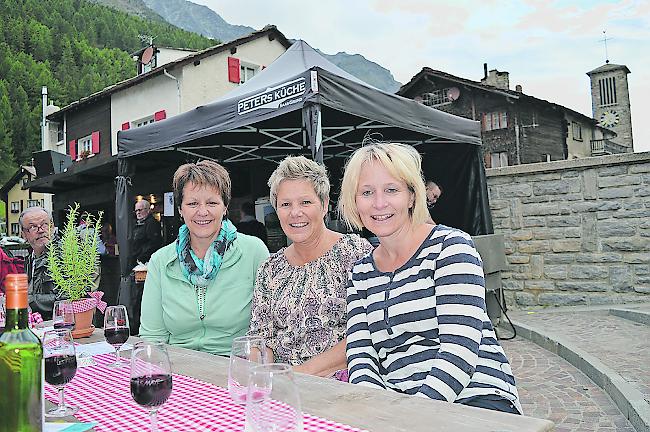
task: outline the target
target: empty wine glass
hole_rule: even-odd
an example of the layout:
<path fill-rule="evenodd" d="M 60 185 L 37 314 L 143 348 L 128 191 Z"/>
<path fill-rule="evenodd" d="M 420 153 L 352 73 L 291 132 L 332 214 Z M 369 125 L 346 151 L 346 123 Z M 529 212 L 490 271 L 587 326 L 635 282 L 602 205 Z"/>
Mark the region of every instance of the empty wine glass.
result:
<path fill-rule="evenodd" d="M 157 432 L 157 414 L 159 407 L 167 401 L 172 391 L 172 373 L 169 358 L 164 344 L 141 341 L 135 344 L 131 356 L 131 373 L 130 386 L 131 394 L 136 403 L 149 409 L 151 428 L 151 432 Z"/>
<path fill-rule="evenodd" d="M 75 318 L 74 313 L 72 307 L 72 303 L 68 300 L 62 300 L 54 302 L 53 313 L 53 325 L 54 329 L 66 329 L 73 330 L 75 323 Z"/>
<path fill-rule="evenodd" d="M 249 377 L 251 367 L 260 364 L 268 363 L 270 361 L 264 339 L 258 336 L 242 336 L 234 339 L 232 344 L 229 367 L 228 389 L 231 397 L 236 403 L 243 404 L 246 402 L 247 394 L 247 384 Z"/>
<path fill-rule="evenodd" d="M 119 353 L 120 348 L 128 339 L 130 335 L 128 316 L 126 307 L 121 305 L 107 307 L 104 313 L 104 335 L 107 342 L 115 348 L 116 361 L 108 365 L 110 367 L 115 367 L 117 368 L 128 365 L 128 362 L 122 360 Z"/>
<path fill-rule="evenodd" d="M 255 432 L 303 432 L 303 419 L 299 394 L 295 382 L 291 366 L 284 364 L 273 363 L 251 367 L 246 405 L 246 429 Z"/>
<path fill-rule="evenodd" d="M 48 331 L 44 334 L 43 341 L 43 345 L 45 364 L 45 381 L 56 388 L 59 394 L 59 402 L 57 407 L 50 410 L 45 413 L 45 417 L 65 417 L 73 415 L 78 411 L 78 407 L 66 405 L 64 399 L 64 391 L 65 385 L 71 381 L 76 374 L 77 366 L 76 356 L 74 343 L 70 329 L 57 329 Z"/>

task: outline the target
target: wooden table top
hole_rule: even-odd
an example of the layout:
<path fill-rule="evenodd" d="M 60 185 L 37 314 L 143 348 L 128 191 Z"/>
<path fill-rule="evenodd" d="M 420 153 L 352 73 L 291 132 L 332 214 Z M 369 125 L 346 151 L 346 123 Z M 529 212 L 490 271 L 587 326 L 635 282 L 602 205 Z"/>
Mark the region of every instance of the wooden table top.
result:
<path fill-rule="evenodd" d="M 296 374 L 296 380 L 300 393 L 304 412 L 373 432 L 416 432 L 420 431 L 453 432 L 545 432 L 554 430 L 554 424 L 550 421 L 524 416 L 520 416 L 406 395 L 391 391 L 370 388 L 302 374 Z M 186 375 L 223 387 L 227 387 L 228 371 L 229 362 L 227 358 L 196 351 L 170 346 L 168 350 L 174 373 Z M 98 328 L 91 337 L 77 340 L 80 344 L 103 341 L 103 331 Z M 134 344 L 139 338 L 131 337 L 127 343 Z M 128 356 L 130 352 L 124 352 L 124 357 Z"/>

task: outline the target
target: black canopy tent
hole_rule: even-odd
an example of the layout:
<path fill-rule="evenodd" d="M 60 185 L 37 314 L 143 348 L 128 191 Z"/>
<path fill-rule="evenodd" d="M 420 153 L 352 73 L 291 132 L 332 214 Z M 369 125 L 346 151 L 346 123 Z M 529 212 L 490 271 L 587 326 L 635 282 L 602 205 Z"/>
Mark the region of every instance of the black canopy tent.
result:
<path fill-rule="evenodd" d="M 165 164 L 179 165 L 189 159 L 213 159 L 225 165 L 255 161 L 277 162 L 288 154 L 310 154 L 315 160 L 328 164 L 330 160 L 343 160 L 360 145 L 368 133 L 378 133 L 378 139 L 414 144 L 423 155 L 425 173 L 434 175 L 446 189 L 437 209 L 436 221 L 460 228 L 474 235 L 492 233 L 492 225 L 488 202 L 485 175 L 480 149 L 481 144 L 479 123 L 430 108 L 412 100 L 384 92 L 364 83 L 326 60 L 303 41 L 297 41 L 279 58 L 253 78 L 215 102 L 147 126 L 118 133 L 118 170 L 116 200 L 117 231 L 123 281 L 128 275 L 129 236 L 132 231 L 132 209 L 131 178 L 136 173 Z"/>

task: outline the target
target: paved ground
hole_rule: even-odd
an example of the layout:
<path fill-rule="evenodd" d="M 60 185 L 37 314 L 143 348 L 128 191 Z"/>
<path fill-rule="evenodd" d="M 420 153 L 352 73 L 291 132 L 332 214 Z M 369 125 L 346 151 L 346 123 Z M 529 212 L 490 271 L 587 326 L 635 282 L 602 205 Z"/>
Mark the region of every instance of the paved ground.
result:
<path fill-rule="evenodd" d="M 518 320 L 544 330 L 545 334 L 551 335 L 557 335 L 578 348 L 592 355 L 619 374 L 630 384 L 642 393 L 650 404 L 650 326 L 630 321 L 608 314 L 607 310 L 595 310 L 595 311 L 519 313 L 515 315 Z"/>
<path fill-rule="evenodd" d="M 563 359 L 521 337 L 508 341 L 500 341 L 511 363 L 525 414 L 530 416 L 549 419 L 556 422 L 556 432 L 634 432 L 635 430 L 620 412 L 608 395 L 581 372 Z"/>

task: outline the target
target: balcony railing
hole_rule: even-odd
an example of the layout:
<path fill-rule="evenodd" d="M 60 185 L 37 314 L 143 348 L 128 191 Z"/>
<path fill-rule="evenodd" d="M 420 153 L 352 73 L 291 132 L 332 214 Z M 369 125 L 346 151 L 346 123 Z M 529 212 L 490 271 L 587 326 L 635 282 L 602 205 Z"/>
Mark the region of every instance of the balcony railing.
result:
<path fill-rule="evenodd" d="M 629 151 L 628 147 L 615 143 L 608 139 L 599 139 L 595 140 L 590 140 L 591 150 L 592 157 L 593 156 L 612 154 L 626 153 Z"/>

